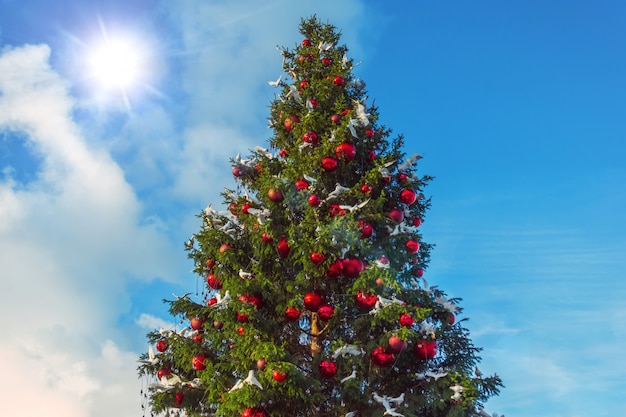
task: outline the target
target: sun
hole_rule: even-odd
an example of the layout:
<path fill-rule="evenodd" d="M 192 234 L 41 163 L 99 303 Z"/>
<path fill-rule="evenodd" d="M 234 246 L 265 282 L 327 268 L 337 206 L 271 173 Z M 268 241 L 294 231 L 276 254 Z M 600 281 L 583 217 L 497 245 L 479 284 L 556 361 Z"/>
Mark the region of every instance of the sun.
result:
<path fill-rule="evenodd" d="M 142 49 L 135 40 L 129 37 L 123 37 L 111 38 L 107 37 L 101 44 L 95 46 L 89 55 L 88 64 L 90 78 L 96 83 L 99 88 L 108 89 L 119 89 L 126 91 L 134 86 L 141 78 L 142 74 L 145 70 L 142 55 Z"/>

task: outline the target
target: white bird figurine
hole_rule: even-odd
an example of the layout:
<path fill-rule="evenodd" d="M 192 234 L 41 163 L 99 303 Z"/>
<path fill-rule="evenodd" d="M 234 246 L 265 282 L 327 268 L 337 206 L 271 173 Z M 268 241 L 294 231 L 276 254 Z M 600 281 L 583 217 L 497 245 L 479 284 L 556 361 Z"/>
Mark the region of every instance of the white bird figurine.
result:
<path fill-rule="evenodd" d="M 148 359 L 146 360 L 142 360 L 139 362 L 155 365 L 153 364 L 157 364 L 159 361 L 155 356 L 154 352 L 151 345 L 150 345 L 148 349 Z"/>
<path fill-rule="evenodd" d="M 293 84 L 289 86 L 289 90 L 285 96 L 288 99 L 292 99 L 301 102 L 302 100 L 300 96 L 300 94 L 297 87 Z"/>
<path fill-rule="evenodd" d="M 430 370 L 425 373 L 426 378 L 427 377 L 430 377 L 434 379 L 436 381 L 441 378 L 447 375 L 449 374 L 446 372 L 441 372 L 441 370 L 439 370 L 436 372 L 430 371 Z"/>
<path fill-rule="evenodd" d="M 356 131 L 356 127 L 358 124 L 358 122 L 354 119 L 351 118 L 347 126 L 351 133 L 354 138 L 358 138 L 357 132 Z"/>
<path fill-rule="evenodd" d="M 347 355 L 357 356 L 360 355 L 364 355 L 365 353 L 363 349 L 355 345 L 344 345 L 337 349 L 333 354 L 333 359 L 336 359 L 335 360 L 340 356 L 344 357 Z"/>
<path fill-rule="evenodd" d="M 350 190 L 350 189 L 341 185 L 337 183 L 335 188 L 332 192 L 328 194 L 327 198 L 323 201 L 331 200 L 329 199 L 335 198 L 344 193 Z"/>
<path fill-rule="evenodd" d="M 370 200 L 371 199 L 367 199 L 367 200 L 358 204 L 352 206 L 344 205 L 339 205 L 339 208 L 345 210 L 349 210 L 347 211 L 352 212 L 360 209 L 364 207 Z"/>
<path fill-rule="evenodd" d="M 170 376 L 162 376 L 159 383 L 154 383 L 150 385 L 150 389 L 151 388 L 159 392 L 168 391 L 174 388 L 174 387 L 182 382 L 179 376 L 172 374 L 168 375 Z"/>
<path fill-rule="evenodd" d="M 343 417 L 353 417 L 357 415 L 357 413 L 355 412 L 349 412 Z"/>
<path fill-rule="evenodd" d="M 240 269 L 239 272 L 239 277 L 243 279 L 250 279 L 254 277 L 255 276 L 251 273 L 247 272 L 242 269 Z"/>
<path fill-rule="evenodd" d="M 268 85 L 276 87 L 281 84 L 279 83 L 281 82 L 282 74 L 281 74 L 276 81 L 268 81 Z"/>
<path fill-rule="evenodd" d="M 318 44 L 318 48 L 320 52 L 325 52 L 332 48 L 334 45 L 334 43 L 330 42 L 319 41 L 321 42 Z"/>
<path fill-rule="evenodd" d="M 377 393 L 373 393 L 374 400 L 385 407 L 386 411 L 383 415 L 388 415 L 396 417 L 404 417 L 404 415 L 396 412 L 396 408 L 391 406 L 391 402 L 398 404 L 404 401 L 404 394 L 396 398 L 391 398 L 387 396 L 380 397 Z"/>
<path fill-rule="evenodd" d="M 231 299 L 230 295 L 229 290 L 226 290 L 224 296 L 222 297 L 219 293 L 215 296 L 217 300 L 218 301 L 214 304 L 209 307 L 214 308 L 220 306 L 226 306 L 230 300 Z"/>
<path fill-rule="evenodd" d="M 230 392 L 242 388 L 244 384 L 252 385 L 256 386 L 262 390 L 263 388 L 259 381 L 256 378 L 254 374 L 254 370 L 249 370 L 248 375 L 245 379 L 241 379 L 237 381 L 235 385 L 228 391 Z"/>
<path fill-rule="evenodd" d="M 369 125 L 369 118 L 370 114 L 365 112 L 365 107 L 361 102 L 357 102 L 356 105 L 356 113 L 359 124 L 364 127 Z"/>
<path fill-rule="evenodd" d="M 451 397 L 451 399 L 456 401 L 457 400 L 461 399 L 463 391 L 464 391 L 464 387 L 461 386 L 457 384 L 455 385 L 450 387 L 449 389 L 453 391 L 454 391 L 454 393 Z"/>

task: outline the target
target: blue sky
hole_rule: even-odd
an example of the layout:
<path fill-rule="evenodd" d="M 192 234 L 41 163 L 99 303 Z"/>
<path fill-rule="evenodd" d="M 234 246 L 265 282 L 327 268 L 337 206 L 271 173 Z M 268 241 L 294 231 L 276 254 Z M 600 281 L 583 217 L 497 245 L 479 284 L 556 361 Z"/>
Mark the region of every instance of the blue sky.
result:
<path fill-rule="evenodd" d="M 427 190 L 434 204 L 423 226 L 424 239 L 436 245 L 425 279 L 461 299 L 475 344 L 484 348 L 481 370 L 501 375 L 507 387 L 485 409 L 512 417 L 610 417 L 626 415 L 623 392 L 626 387 L 626 285 L 622 275 L 626 268 L 626 54 L 626 4 L 619 1 L 398 1 L 390 7 L 374 1 L 226 2 L 195 0 L 63 1 L 63 6 L 43 0 L 0 0 L 0 290 L 3 295 L 0 349 L 6 378 L 0 379 L 0 390 L 13 400 L 2 404 L 8 415 L 96 416 L 137 416 L 141 411 L 135 358 L 147 348 L 143 334 L 169 320 L 160 299 L 197 288 L 182 243 L 199 227 L 195 215 L 209 204 L 220 205 L 219 191 L 233 183 L 227 159 L 269 139 L 266 118 L 273 89 L 266 84 L 281 72 L 277 43 L 290 47 L 301 40 L 297 30 L 300 18 L 313 14 L 341 28 L 352 58 L 362 62 L 355 70 L 378 105 L 383 123 L 406 137 L 406 151 L 422 153 L 421 171 L 437 177 Z M 134 82 L 124 89 L 104 87 L 87 63 L 104 39 L 119 38 L 132 45 L 143 64 Z"/>

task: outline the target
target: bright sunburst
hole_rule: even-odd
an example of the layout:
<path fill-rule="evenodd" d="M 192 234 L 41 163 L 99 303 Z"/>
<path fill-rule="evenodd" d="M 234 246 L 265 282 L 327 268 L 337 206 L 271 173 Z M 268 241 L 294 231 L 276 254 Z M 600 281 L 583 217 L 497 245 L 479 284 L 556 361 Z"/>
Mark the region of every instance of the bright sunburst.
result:
<path fill-rule="evenodd" d="M 101 87 L 108 89 L 111 88 L 119 88 L 125 90 L 131 87 L 140 79 L 142 71 L 141 52 L 138 46 L 130 39 L 118 38 L 120 39 L 107 39 L 103 44 L 96 47 L 88 59 L 91 75 L 96 83 Z"/>

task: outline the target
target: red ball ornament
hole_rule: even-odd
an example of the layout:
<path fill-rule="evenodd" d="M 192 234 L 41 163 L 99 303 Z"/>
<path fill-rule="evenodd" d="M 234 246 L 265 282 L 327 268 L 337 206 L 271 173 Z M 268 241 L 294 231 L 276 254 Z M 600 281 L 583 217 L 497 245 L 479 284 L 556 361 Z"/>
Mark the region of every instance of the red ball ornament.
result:
<path fill-rule="evenodd" d="M 388 216 L 393 220 L 398 223 L 401 223 L 404 219 L 404 213 L 403 211 L 396 208 L 397 209 L 393 209 L 390 211 Z"/>
<path fill-rule="evenodd" d="M 321 361 L 318 367 L 320 374 L 321 377 L 325 379 L 329 379 L 336 375 L 337 371 L 337 367 L 335 363 L 330 360 L 325 360 Z"/>
<path fill-rule="evenodd" d="M 205 361 L 206 357 L 202 354 L 200 354 L 195 356 L 192 359 L 192 366 L 194 370 L 200 371 L 206 369 Z"/>
<path fill-rule="evenodd" d="M 363 194 L 367 194 L 371 193 L 373 189 L 372 186 L 368 185 L 366 183 L 361 186 L 361 191 Z"/>
<path fill-rule="evenodd" d="M 391 183 L 392 177 L 388 175 L 381 177 L 381 182 L 383 185 L 387 185 Z"/>
<path fill-rule="evenodd" d="M 301 81 L 300 86 L 300 88 L 304 90 L 305 89 L 310 85 L 309 81 L 303 80 L 305 81 Z"/>
<path fill-rule="evenodd" d="M 295 182 L 295 187 L 297 191 L 299 191 L 307 189 L 309 186 L 309 182 L 303 179 L 300 179 Z"/>
<path fill-rule="evenodd" d="M 319 265 L 324 261 L 326 256 L 322 253 L 318 252 L 314 252 L 310 254 L 310 259 L 315 265 Z"/>
<path fill-rule="evenodd" d="M 318 101 L 315 99 L 310 99 L 309 102 L 312 107 L 317 107 L 318 105 Z"/>
<path fill-rule="evenodd" d="M 333 306 L 326 304 L 327 305 L 322 305 L 318 310 L 318 314 L 319 318 L 323 321 L 327 321 L 331 319 L 334 314 L 335 310 Z"/>
<path fill-rule="evenodd" d="M 332 60 L 331 59 L 327 57 L 323 57 L 321 60 L 322 63 L 326 66 L 330 66 L 332 64 Z"/>
<path fill-rule="evenodd" d="M 399 200 L 403 203 L 409 205 L 413 204 L 416 201 L 417 197 L 416 193 L 411 189 L 405 189 L 400 192 Z"/>
<path fill-rule="evenodd" d="M 236 315 L 237 321 L 241 323 L 244 323 L 249 321 L 249 317 L 247 314 L 239 312 L 237 312 Z"/>
<path fill-rule="evenodd" d="M 241 177 L 239 176 L 243 175 L 243 169 L 241 167 L 237 166 L 232 169 L 233 176 L 234 175 L 236 177 Z"/>
<path fill-rule="evenodd" d="M 393 335 L 389 338 L 388 343 L 388 350 L 393 353 L 398 353 L 404 351 L 407 347 L 407 342 L 395 335 Z"/>
<path fill-rule="evenodd" d="M 371 138 L 374 137 L 375 134 L 373 130 L 371 129 L 366 129 L 365 132 L 366 135 Z"/>
<path fill-rule="evenodd" d="M 190 327 L 194 330 L 201 330 L 203 329 L 204 321 L 201 319 L 197 317 L 193 317 L 190 321 Z"/>
<path fill-rule="evenodd" d="M 198 333 L 193 336 L 193 341 L 196 343 L 202 343 L 203 339 L 202 333 Z"/>
<path fill-rule="evenodd" d="M 245 334 L 245 328 L 243 326 L 239 326 L 237 330 L 238 334 L 242 335 Z"/>
<path fill-rule="evenodd" d="M 222 288 L 222 284 L 217 277 L 213 273 L 209 273 L 208 275 L 207 273 L 207 284 L 211 289 L 215 289 L 218 290 Z"/>
<path fill-rule="evenodd" d="M 342 274 L 343 270 L 343 262 L 340 258 L 331 263 L 327 270 L 327 276 L 330 278 L 334 278 L 338 277 Z"/>
<path fill-rule="evenodd" d="M 323 169 L 327 172 L 331 172 L 335 170 L 336 169 L 338 164 L 336 159 L 331 157 L 323 157 L 322 160 L 321 165 Z"/>
<path fill-rule="evenodd" d="M 422 219 L 418 217 L 415 217 L 413 220 L 413 224 L 415 227 L 419 227 L 422 223 Z"/>
<path fill-rule="evenodd" d="M 270 236 L 265 232 L 261 234 L 261 237 L 263 242 L 267 244 L 273 242 L 273 238 Z"/>
<path fill-rule="evenodd" d="M 412 316 L 406 313 L 402 313 L 399 318 L 399 324 L 404 327 L 409 327 L 413 326 L 415 322 Z"/>
<path fill-rule="evenodd" d="M 215 265 L 215 261 L 211 260 L 213 259 L 208 258 L 205 263 L 206 267 L 209 269 L 213 268 Z"/>
<path fill-rule="evenodd" d="M 407 174 L 403 173 L 399 173 L 398 176 L 398 182 L 402 182 L 406 180 L 408 178 Z"/>
<path fill-rule="evenodd" d="M 347 213 L 345 213 L 345 209 L 341 208 L 339 204 L 333 204 L 329 206 L 329 212 L 331 216 L 332 217 L 339 216 L 343 216 Z"/>
<path fill-rule="evenodd" d="M 162 353 L 166 351 L 168 346 L 168 344 L 167 340 L 163 339 L 161 340 L 160 340 L 156 343 L 156 347 L 157 351 Z"/>
<path fill-rule="evenodd" d="M 282 258 L 287 258 L 291 249 L 285 237 L 282 237 L 280 241 L 278 242 L 277 246 L 277 250 L 279 254 Z"/>
<path fill-rule="evenodd" d="M 283 190 L 279 189 L 270 188 L 268 191 L 268 195 L 269 199 L 273 202 L 279 202 L 283 201 L 284 197 Z"/>
<path fill-rule="evenodd" d="M 384 348 L 379 346 L 379 347 L 375 348 L 371 355 L 371 359 L 373 364 L 379 367 L 386 367 L 390 366 L 394 363 L 395 359 L 394 354 L 386 352 Z"/>
<path fill-rule="evenodd" d="M 422 340 L 414 345 L 413 352 L 415 356 L 419 359 L 424 360 L 432 359 L 436 356 L 437 352 L 437 344 L 435 340 L 432 341 Z"/>
<path fill-rule="evenodd" d="M 368 311 L 372 309 L 375 305 L 378 300 L 377 295 L 372 293 L 365 293 L 359 290 L 355 296 L 355 304 L 359 309 Z"/>
<path fill-rule="evenodd" d="M 177 408 L 181 406 L 184 399 L 184 394 L 180 392 L 176 392 L 174 396 L 175 397 L 174 406 L 175 407 Z"/>
<path fill-rule="evenodd" d="M 309 143 L 314 145 L 318 143 L 318 135 L 316 132 L 312 131 L 307 131 L 309 132 L 304 133 L 302 137 L 302 138 L 305 143 Z"/>
<path fill-rule="evenodd" d="M 344 84 L 344 80 L 341 76 L 337 76 L 333 79 L 333 83 L 338 86 L 340 86 Z"/>
<path fill-rule="evenodd" d="M 249 214 L 249 209 L 253 207 L 252 206 L 250 203 L 244 203 L 241 208 L 241 212 L 244 214 Z"/>
<path fill-rule="evenodd" d="M 289 156 L 289 152 L 285 149 L 280 149 L 279 153 L 279 157 L 280 156 L 284 158 L 288 157 Z"/>
<path fill-rule="evenodd" d="M 455 315 L 452 313 L 450 313 L 448 317 L 448 323 L 449 325 L 453 325 L 455 323 L 456 319 Z"/>
<path fill-rule="evenodd" d="M 233 248 L 232 247 L 230 244 L 226 243 L 225 243 L 220 246 L 219 251 L 221 253 L 223 253 Z"/>
<path fill-rule="evenodd" d="M 338 114 L 333 114 L 331 117 L 331 122 L 335 124 L 339 124 L 341 122 L 342 116 Z"/>
<path fill-rule="evenodd" d="M 288 321 L 293 322 L 298 321 L 300 317 L 300 311 L 294 307 L 288 307 L 285 311 L 285 317 Z"/>
<path fill-rule="evenodd" d="M 408 253 L 414 253 L 418 252 L 420 246 L 418 242 L 412 239 L 409 239 L 405 244 L 405 248 Z"/>
<path fill-rule="evenodd" d="M 344 259 L 342 263 L 343 267 L 343 275 L 348 278 L 357 278 L 363 270 L 364 266 L 363 262 L 359 259 L 354 257 Z"/>
<path fill-rule="evenodd" d="M 278 382 L 282 382 L 286 380 L 287 378 L 287 373 L 279 370 L 273 370 L 272 374 L 272 378 L 276 381 Z"/>
<path fill-rule="evenodd" d="M 310 292 L 304 295 L 303 300 L 305 307 L 310 311 L 317 312 L 319 308 L 323 305 L 324 301 L 323 297 L 320 293 L 316 292 Z"/>
<path fill-rule="evenodd" d="M 422 268 L 416 268 L 413 273 L 415 277 L 419 278 L 423 277 L 424 272 Z"/>
<path fill-rule="evenodd" d="M 372 150 L 371 149 L 368 153 L 368 156 L 371 161 L 374 161 L 376 158 L 376 152 Z"/>
<path fill-rule="evenodd" d="M 160 379 L 165 376 L 169 376 L 171 373 L 171 368 L 170 368 L 166 366 L 162 368 L 157 371 L 157 377 Z"/>
<path fill-rule="evenodd" d="M 359 225 L 361 229 L 361 238 L 364 239 L 371 237 L 373 233 L 373 228 L 371 224 L 367 222 L 362 219 L 359 220 Z"/>
<path fill-rule="evenodd" d="M 302 46 L 309 47 L 311 46 L 311 41 L 308 39 L 303 39 L 302 42 Z"/>
<path fill-rule="evenodd" d="M 261 358 L 257 360 L 257 369 L 261 371 L 265 369 L 266 363 L 266 362 L 265 358 Z"/>
<path fill-rule="evenodd" d="M 321 201 L 320 197 L 318 195 L 314 194 L 313 194 L 309 196 L 308 201 L 309 205 L 316 207 L 320 205 Z"/>
<path fill-rule="evenodd" d="M 343 160 L 348 161 L 353 160 L 356 156 L 356 147 L 353 143 L 345 142 L 335 147 L 335 151 L 337 158 Z"/>

